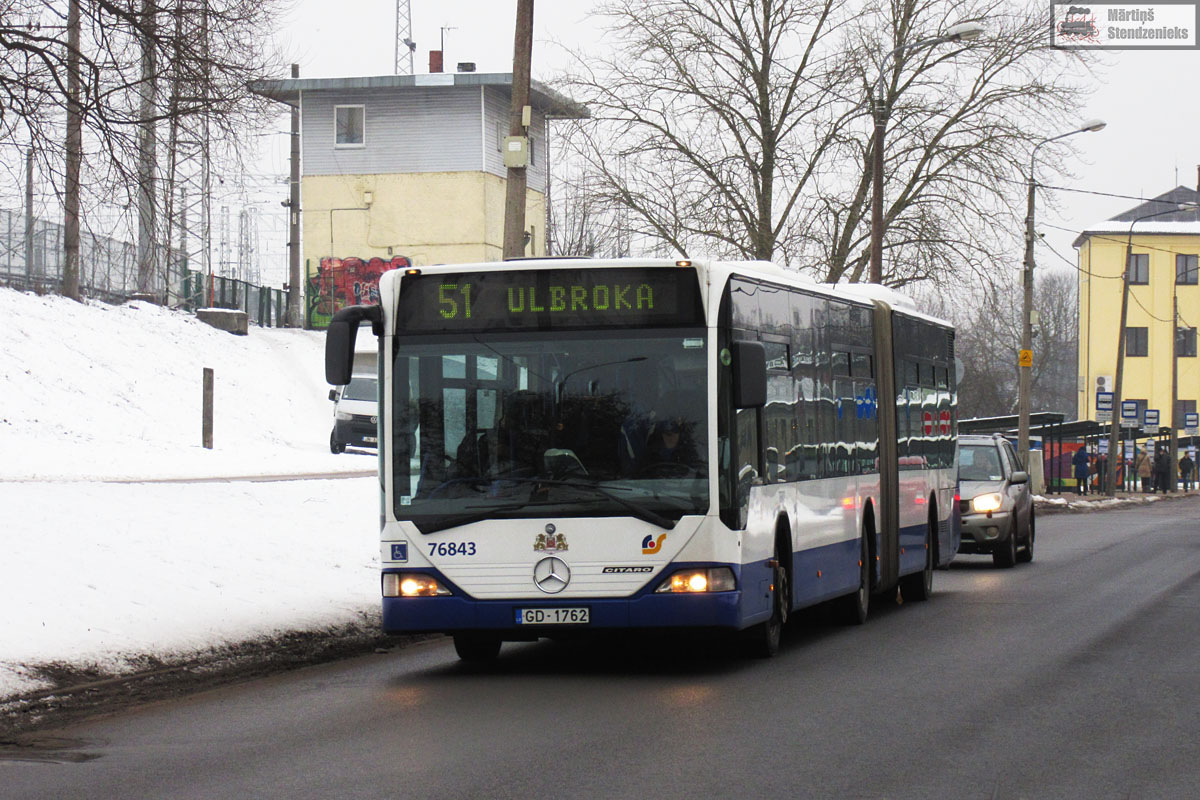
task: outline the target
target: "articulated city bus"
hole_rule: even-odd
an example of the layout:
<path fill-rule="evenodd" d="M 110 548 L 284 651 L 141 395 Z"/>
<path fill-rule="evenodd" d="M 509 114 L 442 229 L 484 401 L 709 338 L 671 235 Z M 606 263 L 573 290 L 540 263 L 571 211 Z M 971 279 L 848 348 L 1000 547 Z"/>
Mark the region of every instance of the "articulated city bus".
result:
<path fill-rule="evenodd" d="M 326 374 L 334 386 L 348 382 L 358 327 L 368 321 L 379 342 L 382 600 L 386 632 L 438 631 L 452 634 L 460 658 L 494 659 L 502 643 L 617 629 L 726 631 L 762 656 L 777 651 L 781 628 L 795 609 L 830 601 L 849 624 L 865 622 L 872 596 L 900 590 L 906 600 L 929 597 L 934 568 L 956 554 L 954 333 L 948 324 L 918 313 L 910 301 L 880 286 L 823 286 L 764 262 L 544 259 L 394 270 L 380 280 L 380 305 L 343 308 L 334 318 L 327 335 Z"/>

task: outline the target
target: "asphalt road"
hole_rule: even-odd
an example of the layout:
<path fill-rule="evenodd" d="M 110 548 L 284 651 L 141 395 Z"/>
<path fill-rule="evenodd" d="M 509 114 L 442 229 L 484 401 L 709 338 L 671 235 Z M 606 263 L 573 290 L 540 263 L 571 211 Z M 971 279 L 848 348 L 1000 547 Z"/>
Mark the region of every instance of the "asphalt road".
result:
<path fill-rule="evenodd" d="M 867 626 L 851 630 L 811 617 L 790 628 L 781 655 L 767 662 L 722 656 L 713 643 L 623 642 L 602 646 L 546 643 L 506 645 L 497 666 L 484 671 L 459 664 L 447 640 L 316 667 L 127 712 L 42 736 L 41 746 L 0 753 L 0 798 L 366 798 L 821 797 L 854 798 L 1194 798 L 1200 788 L 1200 503 L 1200 497 L 1133 510 L 1041 517 L 1034 563 L 998 571 L 987 557 L 967 556 L 936 574 L 933 600 L 899 606 L 876 603 Z"/>

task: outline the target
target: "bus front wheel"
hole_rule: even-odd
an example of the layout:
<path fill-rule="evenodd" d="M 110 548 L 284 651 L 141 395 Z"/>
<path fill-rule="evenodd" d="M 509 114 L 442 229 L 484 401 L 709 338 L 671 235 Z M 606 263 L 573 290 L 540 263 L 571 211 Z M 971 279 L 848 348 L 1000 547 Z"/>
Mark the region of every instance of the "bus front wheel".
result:
<path fill-rule="evenodd" d="M 774 657 L 779 650 L 783 627 L 787 620 L 790 608 L 790 589 L 788 572 L 783 561 L 785 554 L 782 548 L 777 545 L 773 565 L 771 601 L 772 613 L 770 619 L 745 630 L 747 653 L 753 657 L 764 658 Z"/>
<path fill-rule="evenodd" d="M 461 660 L 469 662 L 488 662 L 494 660 L 499 654 L 502 643 L 498 638 L 485 637 L 471 634 L 456 634 L 453 638 L 456 653 Z"/>

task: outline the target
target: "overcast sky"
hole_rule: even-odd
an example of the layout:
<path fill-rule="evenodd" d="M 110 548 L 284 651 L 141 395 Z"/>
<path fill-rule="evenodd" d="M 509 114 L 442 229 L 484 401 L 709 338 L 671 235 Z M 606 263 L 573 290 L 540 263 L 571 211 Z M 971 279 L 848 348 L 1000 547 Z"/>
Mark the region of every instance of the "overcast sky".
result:
<path fill-rule="evenodd" d="M 1073 136 L 1080 157 L 1068 165 L 1075 178 L 1064 184 L 1080 190 L 1138 197 L 1154 197 L 1180 184 L 1196 187 L 1200 152 L 1196 133 L 1200 128 L 1200 97 L 1192 82 L 1200 69 L 1200 50 L 1181 51 L 1109 52 L 1103 56 L 1106 65 L 1095 78 L 1096 89 L 1080 119 L 1103 118 L 1109 125 L 1104 131 Z M 291 17 L 282 25 L 281 44 L 307 77 L 392 74 L 395 54 L 396 0 L 343 0 L 332 15 L 329 0 L 299 0 Z M 428 72 L 428 51 L 438 47 L 444 26 L 447 71 L 462 61 L 475 61 L 479 71 L 511 71 L 516 0 L 410 0 L 416 72 Z M 566 59 L 554 40 L 585 51 L 603 46 L 599 29 L 586 15 L 592 0 L 542 0 L 535 5 L 534 77 L 549 77 Z M 1135 205 L 1138 201 L 1072 192 L 1057 194 L 1057 211 L 1041 200 L 1037 212 L 1038 226 L 1049 245 L 1073 263 L 1076 256 L 1070 245 L 1077 231 Z M 1067 266 L 1043 246 L 1038 253 L 1038 266 Z"/>

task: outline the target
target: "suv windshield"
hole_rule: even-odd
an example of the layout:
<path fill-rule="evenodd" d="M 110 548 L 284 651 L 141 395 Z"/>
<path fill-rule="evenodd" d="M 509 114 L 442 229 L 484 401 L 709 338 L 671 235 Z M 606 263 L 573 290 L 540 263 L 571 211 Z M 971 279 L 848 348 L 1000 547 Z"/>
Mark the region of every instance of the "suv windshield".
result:
<path fill-rule="evenodd" d="M 492 517 L 634 516 L 666 527 L 685 514 L 702 513 L 708 509 L 705 330 L 671 329 L 406 337 L 397 344 L 394 391 L 393 462 L 396 517 L 413 521 L 425 533 Z"/>
<path fill-rule="evenodd" d="M 959 479 L 963 481 L 999 481 L 1004 479 L 1003 469 L 1001 465 L 999 450 L 993 443 L 985 445 L 960 445 L 959 452 Z"/>

